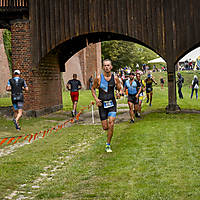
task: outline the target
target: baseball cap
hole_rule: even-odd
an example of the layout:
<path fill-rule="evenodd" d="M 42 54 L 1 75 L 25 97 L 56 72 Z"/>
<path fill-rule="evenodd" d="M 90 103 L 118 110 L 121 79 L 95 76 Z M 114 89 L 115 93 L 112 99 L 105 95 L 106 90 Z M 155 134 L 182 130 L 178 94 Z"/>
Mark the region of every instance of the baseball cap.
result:
<path fill-rule="evenodd" d="M 16 75 L 20 75 L 20 70 L 15 70 L 14 73 Z"/>

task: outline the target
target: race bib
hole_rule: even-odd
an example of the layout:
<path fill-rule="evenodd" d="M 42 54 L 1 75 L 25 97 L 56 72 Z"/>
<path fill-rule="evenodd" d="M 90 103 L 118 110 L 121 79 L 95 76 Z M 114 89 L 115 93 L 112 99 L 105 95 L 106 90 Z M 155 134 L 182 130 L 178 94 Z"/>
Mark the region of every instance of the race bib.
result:
<path fill-rule="evenodd" d="M 107 101 L 105 101 L 103 102 L 104 106 L 104 108 L 109 108 L 114 106 L 113 101 L 111 100 Z"/>

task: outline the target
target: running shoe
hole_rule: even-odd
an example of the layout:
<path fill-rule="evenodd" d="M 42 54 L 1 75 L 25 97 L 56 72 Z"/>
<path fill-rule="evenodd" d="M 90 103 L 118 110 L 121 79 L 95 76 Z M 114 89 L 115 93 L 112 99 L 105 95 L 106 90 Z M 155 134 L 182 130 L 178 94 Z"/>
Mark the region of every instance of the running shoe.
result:
<path fill-rule="evenodd" d="M 106 145 L 105 151 L 108 153 L 111 153 L 112 151 L 110 145 Z"/>
<path fill-rule="evenodd" d="M 71 113 L 72 117 L 75 117 L 73 110 L 72 112 L 71 110 Z"/>
<path fill-rule="evenodd" d="M 152 105 L 150 102 L 149 106 L 151 107 Z"/>
<path fill-rule="evenodd" d="M 150 102 L 149 101 L 149 99 L 147 99 L 146 103 Z"/>
<path fill-rule="evenodd" d="M 130 123 L 134 123 L 134 119 L 133 121 L 131 118 Z"/>
<path fill-rule="evenodd" d="M 136 111 L 135 113 L 135 117 L 139 117 L 138 113 Z"/>
<path fill-rule="evenodd" d="M 141 117 L 140 113 L 137 113 L 137 117 L 140 118 L 141 118 Z"/>

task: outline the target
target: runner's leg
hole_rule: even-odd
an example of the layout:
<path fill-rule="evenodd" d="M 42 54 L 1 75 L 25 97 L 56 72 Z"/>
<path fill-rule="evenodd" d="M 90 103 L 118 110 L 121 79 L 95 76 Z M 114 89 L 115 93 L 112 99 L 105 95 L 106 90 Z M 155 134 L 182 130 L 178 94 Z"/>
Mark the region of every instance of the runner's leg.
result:
<path fill-rule="evenodd" d="M 108 127 L 107 131 L 108 129 L 107 136 L 107 144 L 110 144 L 111 142 L 111 141 L 113 134 L 114 127 L 115 117 L 108 117 Z"/>
<path fill-rule="evenodd" d="M 152 103 L 152 97 L 153 93 L 151 91 L 150 96 L 150 106 Z"/>
<path fill-rule="evenodd" d="M 128 103 L 129 107 L 129 113 L 132 121 L 133 119 L 134 121 L 134 114 L 133 107 L 133 103 L 129 101 Z"/>

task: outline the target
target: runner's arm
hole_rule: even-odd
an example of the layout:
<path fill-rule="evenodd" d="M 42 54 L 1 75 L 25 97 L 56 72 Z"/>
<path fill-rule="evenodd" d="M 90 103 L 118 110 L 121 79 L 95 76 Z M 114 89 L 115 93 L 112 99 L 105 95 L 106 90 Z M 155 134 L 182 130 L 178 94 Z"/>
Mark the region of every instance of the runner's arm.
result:
<path fill-rule="evenodd" d="M 8 83 L 6 87 L 6 91 L 11 91 L 11 87 L 10 82 L 8 79 Z"/>
<path fill-rule="evenodd" d="M 115 82 L 117 91 L 116 92 L 116 96 L 120 98 L 120 96 L 121 84 L 119 79 L 116 75 L 115 80 Z"/>
<path fill-rule="evenodd" d="M 102 104 L 101 100 L 97 98 L 96 93 L 96 89 L 100 88 L 99 87 L 99 78 L 95 78 L 94 80 L 94 84 L 93 84 L 91 89 L 92 95 L 94 98 L 96 102 L 97 107 L 98 106 L 101 106 Z"/>
<path fill-rule="evenodd" d="M 157 83 L 152 77 L 153 82 L 157 85 Z"/>
<path fill-rule="evenodd" d="M 82 87 L 81 82 L 79 80 L 78 89 L 79 91 Z"/>
<path fill-rule="evenodd" d="M 28 87 L 24 79 L 24 83 L 23 90 L 26 90 L 24 91 L 28 92 Z"/>
<path fill-rule="evenodd" d="M 71 84 L 68 82 L 66 86 L 67 89 L 70 90 L 71 90 Z"/>
<path fill-rule="evenodd" d="M 136 98 L 138 98 L 142 88 L 142 86 L 140 86 L 138 91 L 136 95 Z"/>

